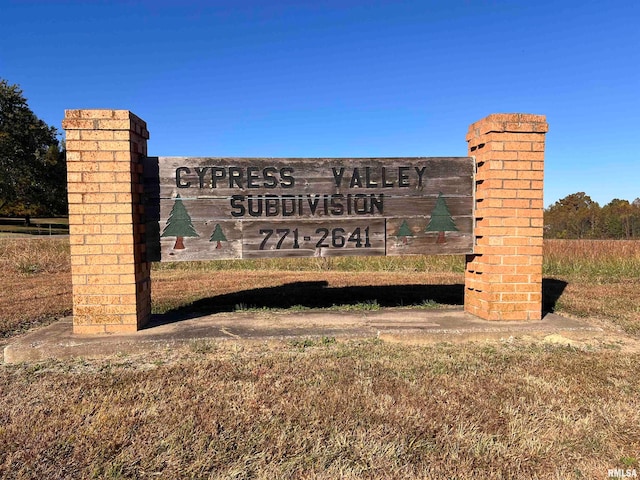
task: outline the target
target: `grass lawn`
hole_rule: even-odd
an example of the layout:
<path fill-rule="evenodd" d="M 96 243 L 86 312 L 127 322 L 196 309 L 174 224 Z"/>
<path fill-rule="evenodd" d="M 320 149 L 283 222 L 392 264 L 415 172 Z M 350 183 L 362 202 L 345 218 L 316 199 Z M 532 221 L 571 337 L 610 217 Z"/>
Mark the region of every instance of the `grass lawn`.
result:
<path fill-rule="evenodd" d="M 548 344 L 525 338 L 460 344 L 437 344 L 418 347 L 387 344 L 371 338 L 355 341 L 315 340 L 258 344 L 197 342 L 188 347 L 145 355 L 0 366 L 0 478 L 607 478 L 608 469 L 635 469 L 640 473 L 640 384 L 637 380 L 640 332 L 640 242 L 586 242 L 552 241 L 545 244 L 545 276 L 554 286 L 563 285 L 554 301 L 556 313 L 590 319 L 623 340 L 576 347 Z M 217 305 L 223 309 L 303 305 L 311 308 L 374 300 L 381 305 L 461 302 L 459 287 L 463 282 L 463 260 L 458 257 L 407 257 L 388 259 L 293 260 L 155 265 L 152 276 L 154 310 L 159 312 L 190 305 Z M 67 241 L 54 239 L 18 240 L 0 239 L 0 334 L 6 344 L 11 337 L 70 313 L 71 295 Z M 302 287 L 288 303 L 277 295 L 283 283 L 325 282 L 328 295 L 321 298 Z M 351 295 L 346 297 L 330 287 L 349 287 Z"/>

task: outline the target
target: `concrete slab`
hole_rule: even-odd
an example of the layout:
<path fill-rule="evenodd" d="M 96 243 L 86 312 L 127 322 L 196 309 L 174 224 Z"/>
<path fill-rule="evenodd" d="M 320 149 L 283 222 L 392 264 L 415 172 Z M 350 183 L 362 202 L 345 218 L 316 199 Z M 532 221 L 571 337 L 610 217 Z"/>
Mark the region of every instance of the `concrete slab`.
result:
<path fill-rule="evenodd" d="M 350 338 L 379 338 L 385 341 L 416 344 L 434 342 L 452 342 L 513 337 L 527 335 L 559 335 L 573 331 L 603 331 L 588 323 L 548 313 L 541 321 L 523 322 L 503 322 L 485 321 L 466 313 L 460 308 L 426 310 L 394 308 L 371 311 L 345 312 L 325 311 L 281 312 L 276 311 L 221 313 L 186 319 L 175 319 L 155 315 L 149 327 L 133 334 L 115 334 L 102 336 L 74 335 L 72 331 L 72 317 L 67 318 L 17 338 L 4 348 L 4 362 L 9 363 L 78 357 L 93 358 L 116 354 L 132 354 L 156 351 L 201 341 L 251 341 L 280 340 L 321 337 Z"/>

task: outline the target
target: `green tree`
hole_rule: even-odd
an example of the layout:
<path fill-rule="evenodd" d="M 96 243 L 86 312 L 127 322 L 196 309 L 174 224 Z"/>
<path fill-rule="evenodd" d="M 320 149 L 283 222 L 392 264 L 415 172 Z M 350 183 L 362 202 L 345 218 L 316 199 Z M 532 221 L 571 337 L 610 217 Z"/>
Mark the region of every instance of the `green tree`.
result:
<path fill-rule="evenodd" d="M 6 80 L 0 79 L 0 213 L 4 215 L 24 215 L 27 219 L 30 215 L 61 214 L 66 212 L 66 168 L 64 150 L 60 148 L 56 129 L 49 126 L 31 111 L 21 89 L 16 85 L 10 85 Z"/>
<path fill-rule="evenodd" d="M 559 200 L 550 207 L 544 211 L 545 235 L 550 238 L 563 238 L 572 239 L 595 238 L 602 236 L 602 229 L 600 224 L 601 212 L 600 205 L 583 192 L 579 192 L 567 196 Z"/>
<path fill-rule="evenodd" d="M 632 217 L 632 238 L 636 239 L 640 238 L 640 198 L 636 198 L 632 203 L 632 212 L 633 210 Z"/>
<path fill-rule="evenodd" d="M 613 199 L 610 203 L 601 208 L 602 217 L 603 237 L 617 239 L 632 239 L 634 231 L 634 207 L 627 200 Z"/>
<path fill-rule="evenodd" d="M 397 235 L 398 237 L 402 237 L 403 243 L 403 244 L 407 245 L 407 237 L 413 237 L 414 235 L 410 228 L 409 227 L 406 220 L 405 219 L 399 228 Z"/>
<path fill-rule="evenodd" d="M 216 249 L 220 249 L 222 247 L 221 242 L 223 241 L 227 241 L 227 239 L 222 230 L 220 224 L 216 224 L 213 232 L 210 238 L 210 242 L 216 241 L 217 242 Z"/>
<path fill-rule="evenodd" d="M 177 194 L 174 205 L 168 219 L 165 228 L 160 237 L 177 237 L 173 249 L 176 250 L 186 249 L 183 240 L 184 237 L 199 237 L 199 234 L 196 232 L 191 219 L 185 207 L 179 194 Z"/>
<path fill-rule="evenodd" d="M 431 214 L 431 218 L 426 228 L 425 232 L 438 232 L 437 243 L 445 243 L 445 232 L 450 231 L 458 231 L 458 230 L 448 208 L 442 192 L 440 192 L 434 208 Z"/>

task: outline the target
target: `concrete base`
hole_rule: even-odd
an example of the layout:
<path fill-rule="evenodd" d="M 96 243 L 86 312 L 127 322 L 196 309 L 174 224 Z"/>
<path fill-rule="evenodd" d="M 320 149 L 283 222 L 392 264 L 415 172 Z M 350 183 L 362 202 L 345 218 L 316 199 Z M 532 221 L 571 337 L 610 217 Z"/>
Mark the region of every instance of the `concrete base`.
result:
<path fill-rule="evenodd" d="M 114 334 L 101 336 L 72 334 L 72 318 L 69 317 L 16 339 L 4 348 L 4 362 L 10 363 L 79 357 L 94 358 L 116 354 L 130 354 L 150 352 L 189 344 L 198 341 L 259 341 L 317 337 L 354 338 L 379 338 L 385 341 L 415 344 L 438 342 L 453 342 L 514 337 L 526 335 L 549 335 L 575 331 L 603 331 L 587 323 L 551 314 L 536 322 L 505 322 L 485 321 L 466 313 L 461 308 L 428 310 L 395 308 L 375 311 L 351 312 L 312 311 L 308 312 L 258 312 L 224 313 L 177 321 L 161 316 L 154 317 L 151 326 L 133 334 Z"/>

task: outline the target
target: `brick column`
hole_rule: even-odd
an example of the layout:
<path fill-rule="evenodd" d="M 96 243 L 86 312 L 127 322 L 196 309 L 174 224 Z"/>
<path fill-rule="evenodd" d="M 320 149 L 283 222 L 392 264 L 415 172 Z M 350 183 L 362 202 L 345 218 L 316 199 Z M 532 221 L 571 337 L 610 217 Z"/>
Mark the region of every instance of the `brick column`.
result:
<path fill-rule="evenodd" d="M 142 203 L 142 158 L 146 156 L 148 133 L 145 122 L 127 110 L 66 110 L 63 124 L 66 134 L 71 261 L 73 292 L 73 333 L 88 334 L 133 332 L 141 328 L 150 318 L 150 265 L 145 259 L 144 214 Z"/>
<path fill-rule="evenodd" d="M 542 315 L 543 196 L 543 175 L 545 136 L 548 129 L 545 116 L 526 114 L 492 114 L 470 126 L 467 137 L 469 155 L 476 158 L 475 241 L 474 254 L 467 256 L 465 278 L 465 311 L 489 320 L 540 320 Z"/>

